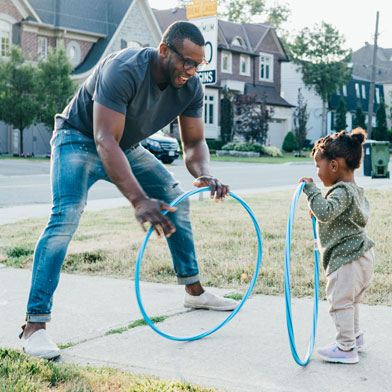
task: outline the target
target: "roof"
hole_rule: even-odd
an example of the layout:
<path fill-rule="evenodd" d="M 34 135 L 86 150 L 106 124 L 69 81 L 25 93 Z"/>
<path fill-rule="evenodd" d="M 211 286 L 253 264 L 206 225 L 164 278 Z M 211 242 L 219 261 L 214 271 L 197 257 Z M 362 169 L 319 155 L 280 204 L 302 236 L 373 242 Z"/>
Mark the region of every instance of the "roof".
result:
<path fill-rule="evenodd" d="M 244 93 L 251 96 L 257 96 L 258 100 L 261 101 L 265 95 L 266 103 L 269 105 L 288 107 L 295 107 L 290 104 L 280 96 L 279 92 L 277 91 L 275 87 L 270 86 L 266 86 L 254 85 L 250 83 L 245 83 L 245 89 Z"/>
<path fill-rule="evenodd" d="M 93 2 L 80 0 L 28 0 L 31 6 L 41 19 L 43 23 L 59 28 L 73 29 L 89 33 L 105 35 L 94 44 L 82 63 L 75 68 L 72 74 L 79 74 L 89 70 L 98 62 L 115 32 L 133 1 L 134 0 L 94 0 Z"/>
<path fill-rule="evenodd" d="M 260 41 L 268 31 L 272 31 L 276 35 L 274 28 L 269 23 L 263 24 L 258 23 L 254 24 L 248 23 L 242 24 L 226 21 L 219 19 L 218 21 L 219 31 L 226 42 L 219 42 L 219 48 L 225 48 L 250 54 L 254 54 Z M 154 14 L 162 30 L 165 31 L 168 26 L 175 21 L 186 20 L 186 8 L 172 8 L 174 9 L 159 10 L 153 9 Z M 242 47 L 237 45 L 232 44 L 233 38 L 240 37 L 244 44 Z M 282 59 L 287 59 L 287 57 L 282 46 Z"/>
<path fill-rule="evenodd" d="M 356 51 L 352 53 L 353 72 L 353 76 L 357 78 L 370 81 L 372 73 L 372 67 L 373 51 L 374 45 L 367 44 Z M 376 68 L 376 82 L 383 83 L 387 82 L 392 83 L 392 48 L 385 48 L 377 47 Z"/>

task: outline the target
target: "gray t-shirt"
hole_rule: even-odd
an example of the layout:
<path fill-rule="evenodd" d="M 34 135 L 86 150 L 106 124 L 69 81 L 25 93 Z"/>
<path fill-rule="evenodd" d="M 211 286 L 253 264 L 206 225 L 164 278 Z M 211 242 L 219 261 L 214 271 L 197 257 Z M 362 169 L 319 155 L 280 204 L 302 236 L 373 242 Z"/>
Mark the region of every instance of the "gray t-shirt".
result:
<path fill-rule="evenodd" d="M 157 54 L 157 50 L 152 48 L 137 49 L 132 48 L 113 53 L 102 60 L 83 84 L 77 93 L 61 114 L 57 114 L 55 118 L 55 130 L 70 127 L 76 129 L 93 138 L 93 100 L 126 116 L 124 131 L 120 144 L 121 148 L 125 150 L 167 125 L 179 115 L 194 117 L 202 117 L 202 112 L 204 95 L 200 79 L 196 75 L 189 79 L 185 85 L 178 89 L 168 85 L 164 90 L 160 90 L 152 76 L 152 63 Z"/>

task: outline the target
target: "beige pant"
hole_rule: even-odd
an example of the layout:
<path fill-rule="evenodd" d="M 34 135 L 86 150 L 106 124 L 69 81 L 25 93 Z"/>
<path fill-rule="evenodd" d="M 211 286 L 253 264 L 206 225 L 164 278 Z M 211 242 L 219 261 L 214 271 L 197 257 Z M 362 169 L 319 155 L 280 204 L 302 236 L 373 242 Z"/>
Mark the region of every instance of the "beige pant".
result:
<path fill-rule="evenodd" d="M 357 336 L 361 333 L 359 325 L 359 302 L 366 289 L 369 287 L 373 274 L 375 257 L 373 247 L 361 257 L 349 263 L 345 264 L 332 273 L 327 278 L 327 283 L 326 292 L 328 301 L 330 305 L 330 314 L 335 324 L 337 330 L 336 341 L 338 347 L 344 350 L 348 350 L 355 347 L 355 341 Z"/>

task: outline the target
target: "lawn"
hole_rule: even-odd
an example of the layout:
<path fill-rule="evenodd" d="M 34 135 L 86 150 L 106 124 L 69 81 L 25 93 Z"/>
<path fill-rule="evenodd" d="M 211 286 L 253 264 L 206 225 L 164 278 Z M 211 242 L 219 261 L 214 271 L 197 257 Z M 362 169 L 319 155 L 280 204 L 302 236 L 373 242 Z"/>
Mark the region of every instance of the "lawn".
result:
<path fill-rule="evenodd" d="M 192 222 L 202 281 L 205 286 L 222 287 L 245 292 L 255 268 L 257 249 L 255 230 L 251 220 L 241 205 L 231 197 L 222 203 L 216 203 L 204 197 L 204 201 L 192 200 Z M 136 259 L 144 234 L 135 219 L 131 208 L 124 207 L 118 209 L 85 213 L 68 251 L 63 270 L 70 273 L 110 276 L 133 279 Z M 253 292 L 274 295 L 282 295 L 284 291 L 284 247 L 287 218 L 292 192 L 287 191 L 243 196 L 252 209 L 261 227 L 263 243 L 263 256 L 261 270 Z M 373 209 L 368 226 L 369 236 L 376 241 L 376 265 L 373 283 L 362 301 L 369 304 L 392 305 L 392 264 L 390 248 L 392 241 L 392 214 L 389 201 L 392 197 L 392 191 L 369 190 L 367 194 Z M 293 229 L 291 279 L 293 296 L 302 297 L 313 295 L 313 271 L 314 267 L 312 231 L 305 196 L 299 200 Z M 0 235 L 0 263 L 19 268 L 31 268 L 33 250 L 37 239 L 45 225 L 47 219 L 35 219 L 3 226 Z M 141 270 L 141 279 L 152 282 L 175 283 L 175 277 L 166 241 L 153 234 L 147 245 Z M 320 298 L 325 299 L 325 275 L 320 273 Z"/>
<path fill-rule="evenodd" d="M 156 378 L 135 375 L 108 368 L 79 367 L 75 365 L 33 358 L 25 355 L 15 350 L 0 348 L 0 391 L 9 392 L 47 392 L 54 391 L 85 392 L 181 392 L 213 392 L 217 390 L 191 385 L 185 382 L 160 380 Z"/>
<path fill-rule="evenodd" d="M 241 157 L 225 156 L 221 156 L 211 155 L 210 158 L 211 161 L 226 162 L 238 162 L 261 163 L 272 163 L 274 164 L 292 162 L 313 162 L 313 158 L 309 156 L 310 152 L 304 152 L 306 156 L 302 157 L 296 157 L 291 153 L 283 153 L 283 157 L 273 157 L 269 156 L 253 157 Z"/>

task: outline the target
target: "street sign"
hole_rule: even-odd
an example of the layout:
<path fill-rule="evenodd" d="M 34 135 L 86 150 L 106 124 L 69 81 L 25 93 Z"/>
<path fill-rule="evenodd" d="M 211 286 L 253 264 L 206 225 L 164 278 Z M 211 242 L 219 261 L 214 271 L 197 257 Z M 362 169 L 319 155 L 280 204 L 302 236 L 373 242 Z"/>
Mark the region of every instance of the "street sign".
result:
<path fill-rule="evenodd" d="M 205 40 L 205 57 L 208 62 L 207 66 L 203 71 L 197 72 L 203 84 L 211 85 L 216 83 L 217 57 L 218 33 L 218 18 L 215 16 L 202 18 L 191 20 L 192 24 L 193 23 L 199 28 Z"/>
<path fill-rule="evenodd" d="M 210 16 L 217 15 L 217 1 L 207 0 L 193 0 L 193 4 L 188 5 L 186 8 L 186 17 L 188 20 L 191 19 Z"/>
<path fill-rule="evenodd" d="M 217 15 L 217 1 L 209 1 L 203 3 L 203 16 L 210 16 Z"/>
<path fill-rule="evenodd" d="M 186 7 L 186 17 L 189 21 L 189 19 L 198 18 L 202 16 L 202 4 L 201 2 L 198 4 L 193 4 Z"/>

